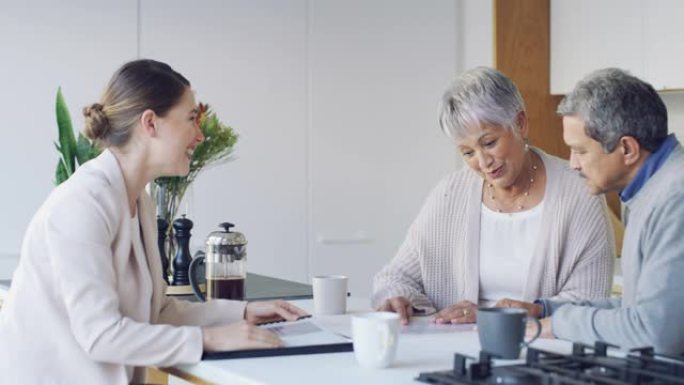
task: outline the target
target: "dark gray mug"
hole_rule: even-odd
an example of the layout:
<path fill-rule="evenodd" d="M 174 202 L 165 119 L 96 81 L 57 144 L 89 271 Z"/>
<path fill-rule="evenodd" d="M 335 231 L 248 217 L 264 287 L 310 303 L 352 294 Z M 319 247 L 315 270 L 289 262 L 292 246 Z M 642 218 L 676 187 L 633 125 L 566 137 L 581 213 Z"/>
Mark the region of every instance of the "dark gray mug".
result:
<path fill-rule="evenodd" d="M 507 359 L 518 359 L 523 346 L 527 346 L 539 337 L 541 330 L 540 322 L 536 318 L 527 316 L 527 311 L 523 309 L 513 308 L 479 308 L 477 315 L 477 326 L 481 349 L 500 358 Z M 537 329 L 536 335 L 528 341 L 524 340 L 526 328 L 526 323 L 529 318 L 536 323 Z"/>

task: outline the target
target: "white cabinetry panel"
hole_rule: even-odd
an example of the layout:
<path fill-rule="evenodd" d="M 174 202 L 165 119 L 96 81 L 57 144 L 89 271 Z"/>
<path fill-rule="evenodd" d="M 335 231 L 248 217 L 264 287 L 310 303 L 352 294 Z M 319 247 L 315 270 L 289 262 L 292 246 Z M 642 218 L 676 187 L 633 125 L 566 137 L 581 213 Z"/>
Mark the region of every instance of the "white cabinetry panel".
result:
<path fill-rule="evenodd" d="M 645 3 L 644 22 L 644 42 L 643 55 L 645 59 L 645 77 L 657 90 L 684 89 L 684 29 L 682 24 L 684 15 L 684 1 L 678 0 L 652 0 Z"/>
<path fill-rule="evenodd" d="M 438 100 L 455 73 L 456 14 L 454 1 L 433 1 L 425 3 L 410 1 L 316 1 L 310 3 L 311 128 L 312 240 L 310 252 L 312 274 L 344 274 L 350 276 L 350 289 L 354 295 L 370 294 L 372 276 L 393 257 L 428 192 L 443 174 L 454 168 L 454 149 L 440 131 L 437 122 Z"/>
<path fill-rule="evenodd" d="M 684 13 L 684 2 L 677 0 L 552 0 L 551 7 L 551 94 L 564 94 L 571 91 L 575 83 L 591 71 L 606 67 L 616 67 L 625 69 L 651 83 L 657 90 L 684 89 L 684 73 L 681 69 L 684 65 L 684 31 L 681 27 L 681 18 Z"/>
<path fill-rule="evenodd" d="M 567 94 L 580 79 L 593 70 L 606 67 L 619 67 L 628 70 L 636 76 L 644 76 L 644 55 L 641 49 L 643 36 L 642 27 L 642 0 L 551 0 L 551 94 Z"/>

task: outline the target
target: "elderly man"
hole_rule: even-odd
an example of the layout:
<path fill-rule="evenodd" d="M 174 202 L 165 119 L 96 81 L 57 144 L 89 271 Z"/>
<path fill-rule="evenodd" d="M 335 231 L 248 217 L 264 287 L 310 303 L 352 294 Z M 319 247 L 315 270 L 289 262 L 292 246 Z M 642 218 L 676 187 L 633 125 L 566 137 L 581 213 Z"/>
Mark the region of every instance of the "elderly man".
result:
<path fill-rule="evenodd" d="M 593 343 L 598 340 L 628 348 L 651 346 L 659 353 L 680 354 L 684 352 L 684 212 L 684 151 L 673 134 L 668 135 L 666 107 L 652 86 L 618 69 L 604 69 L 592 73 L 578 83 L 573 91 L 559 105 L 558 112 L 563 118 L 563 139 L 571 150 L 570 165 L 583 176 L 590 191 L 595 194 L 618 190 L 625 208 L 624 217 L 626 228 L 622 252 L 622 267 L 624 282 L 622 298 L 569 303 L 546 299 L 540 301 L 548 318 L 542 321 L 544 335 L 585 343 Z"/>

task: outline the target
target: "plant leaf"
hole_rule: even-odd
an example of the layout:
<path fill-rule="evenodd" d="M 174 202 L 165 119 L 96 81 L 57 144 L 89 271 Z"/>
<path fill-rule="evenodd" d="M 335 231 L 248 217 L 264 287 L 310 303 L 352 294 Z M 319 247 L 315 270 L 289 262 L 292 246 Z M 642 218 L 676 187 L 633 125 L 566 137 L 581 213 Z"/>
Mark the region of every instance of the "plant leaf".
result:
<path fill-rule="evenodd" d="M 76 158 L 80 166 L 89 160 L 99 155 L 100 153 L 99 149 L 88 139 L 81 133 L 79 133 L 77 142 L 76 147 Z"/>
<path fill-rule="evenodd" d="M 65 171 L 68 175 L 72 174 L 75 170 L 76 144 L 70 115 L 61 91 L 61 87 L 58 88 L 56 103 L 56 114 L 59 138 L 58 139 L 60 144 L 59 148 L 64 161 Z"/>
<path fill-rule="evenodd" d="M 57 186 L 61 184 L 63 182 L 68 179 L 68 175 L 63 161 L 60 159 L 58 161 L 55 173 L 55 185 Z"/>

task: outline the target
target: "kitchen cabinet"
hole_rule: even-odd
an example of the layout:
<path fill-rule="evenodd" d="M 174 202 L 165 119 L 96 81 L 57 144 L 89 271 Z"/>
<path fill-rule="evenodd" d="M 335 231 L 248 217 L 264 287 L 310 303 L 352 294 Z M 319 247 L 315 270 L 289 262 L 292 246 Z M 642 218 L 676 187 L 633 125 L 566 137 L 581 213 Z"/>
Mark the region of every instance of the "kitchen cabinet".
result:
<path fill-rule="evenodd" d="M 311 125 L 309 136 L 309 168 L 311 183 L 310 274 L 344 274 L 349 276 L 350 291 L 359 297 L 370 294 L 373 275 L 394 256 L 428 193 L 441 177 L 455 168 L 456 154 L 452 142 L 441 133 L 438 123 L 438 102 L 456 72 L 456 3 L 450 0 L 423 2 L 396 0 L 391 2 L 357 0 L 353 1 L 311 1 L 309 52 L 311 83 L 310 87 Z"/>
<path fill-rule="evenodd" d="M 603 0 L 599 1 L 585 0 L 551 0 L 551 94 L 565 94 L 571 91 L 576 82 L 593 70 L 608 67 L 617 67 L 627 70 L 634 75 L 646 80 L 659 90 L 684 89 L 684 74 L 681 70 L 684 60 L 684 31 L 679 25 L 681 17 L 684 12 L 684 2 L 673 0 Z"/>
<path fill-rule="evenodd" d="M 646 6 L 644 10 L 644 34 L 643 49 L 645 60 L 645 77 L 657 90 L 684 90 L 684 27 L 681 20 L 684 15 L 684 2 L 677 0 L 654 0 L 645 2 Z"/>

